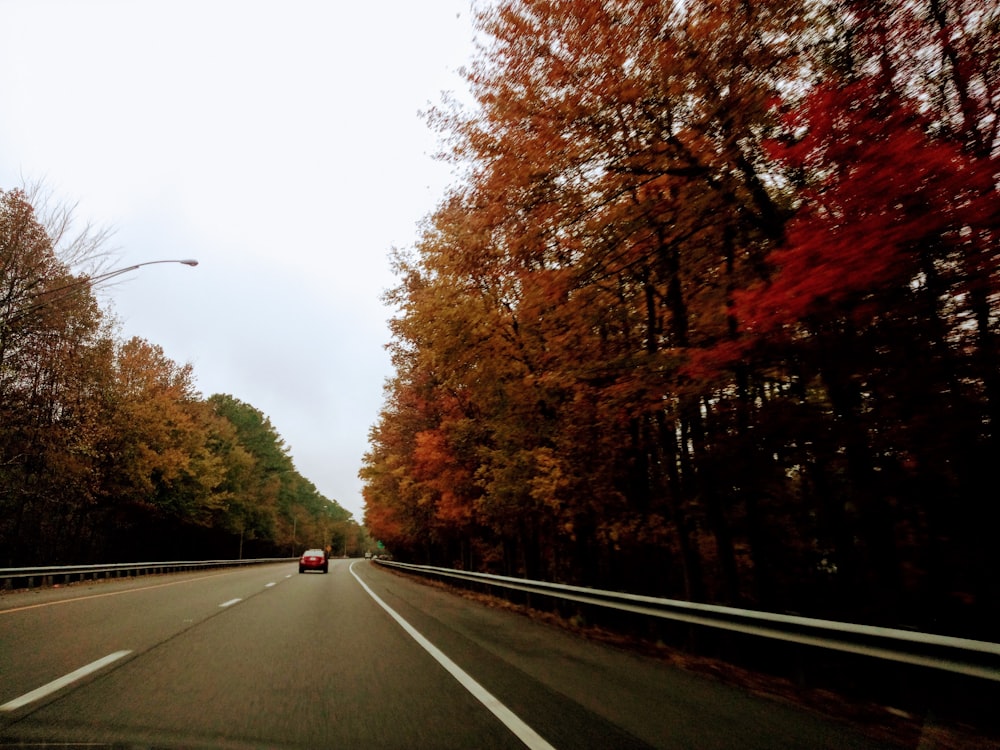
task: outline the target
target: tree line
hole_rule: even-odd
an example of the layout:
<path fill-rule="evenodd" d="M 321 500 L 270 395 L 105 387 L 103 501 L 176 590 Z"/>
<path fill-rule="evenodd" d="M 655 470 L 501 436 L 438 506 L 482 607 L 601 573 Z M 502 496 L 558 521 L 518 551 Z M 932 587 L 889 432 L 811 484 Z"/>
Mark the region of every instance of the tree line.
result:
<path fill-rule="evenodd" d="M 87 274 L 74 274 L 73 264 L 100 263 L 107 233 L 90 229 L 73 236 L 71 211 L 43 209 L 38 190 L 0 190 L 0 566 L 298 555 L 305 546 L 356 550 L 363 531 L 340 505 L 324 497 L 295 467 L 288 448 L 265 414 L 230 395 L 216 394 L 204 399 L 196 389 L 192 366 L 173 363 L 159 346 L 137 337 L 122 341 L 112 320 L 102 311 Z"/>
<path fill-rule="evenodd" d="M 397 557 L 661 596 L 993 637 L 1000 622 L 1000 579 L 994 541 L 1000 517 L 991 463 L 1000 456 L 999 257 L 1000 8 L 989 0 L 575 0 L 500 0 L 478 10 L 479 51 L 466 72 L 473 103 L 447 101 L 428 114 L 460 179 L 426 222 L 417 245 L 393 255 L 399 285 L 386 296 L 395 307 L 390 347 L 395 371 L 363 465 L 367 526 Z"/>

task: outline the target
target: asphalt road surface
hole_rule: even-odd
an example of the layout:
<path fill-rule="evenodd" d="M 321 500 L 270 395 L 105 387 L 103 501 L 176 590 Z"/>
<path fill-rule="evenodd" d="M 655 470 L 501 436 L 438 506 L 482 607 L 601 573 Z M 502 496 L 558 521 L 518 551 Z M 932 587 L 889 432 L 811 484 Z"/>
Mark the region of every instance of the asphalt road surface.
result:
<path fill-rule="evenodd" d="M 354 748 L 396 749 L 570 748 L 872 748 L 880 746 L 849 728 L 775 701 L 600 644 L 591 643 L 519 615 L 480 605 L 382 569 L 367 561 L 331 560 L 329 574 L 298 574 L 295 563 L 84 584 L 0 596 L 0 746 L 43 742 L 162 748 Z"/>

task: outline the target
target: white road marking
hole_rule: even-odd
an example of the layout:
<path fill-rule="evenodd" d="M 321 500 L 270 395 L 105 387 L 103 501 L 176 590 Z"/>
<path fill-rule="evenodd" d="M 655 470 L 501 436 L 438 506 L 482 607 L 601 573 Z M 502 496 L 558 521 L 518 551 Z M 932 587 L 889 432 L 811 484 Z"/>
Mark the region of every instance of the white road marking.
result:
<path fill-rule="evenodd" d="M 234 598 L 219 605 L 220 608 L 225 608 L 233 605 L 243 600 L 240 598 Z"/>
<path fill-rule="evenodd" d="M 269 588 L 275 586 L 276 584 L 276 582 L 271 582 L 267 584 L 266 583 L 265 588 Z"/>
<path fill-rule="evenodd" d="M 0 706 L 0 711 L 12 711 L 47 696 L 129 654 L 131 650 L 121 650 L 113 653 L 74 671 L 43 686 L 21 696 Z"/>
<path fill-rule="evenodd" d="M 232 573 L 214 573 L 209 575 L 178 581 L 174 581 L 136 588 L 75 597 L 53 601 L 0 610 L 0 615 L 4 615 L 36 608 L 70 604 L 75 602 L 126 594 L 139 593 L 160 588 L 190 583 L 222 575 L 228 575 Z"/>
<path fill-rule="evenodd" d="M 422 647 L 464 687 L 492 713 L 531 750 L 556 750 L 550 744 L 429 641 L 380 598 L 354 571 L 354 562 L 350 567 L 350 572 L 370 596 Z"/>

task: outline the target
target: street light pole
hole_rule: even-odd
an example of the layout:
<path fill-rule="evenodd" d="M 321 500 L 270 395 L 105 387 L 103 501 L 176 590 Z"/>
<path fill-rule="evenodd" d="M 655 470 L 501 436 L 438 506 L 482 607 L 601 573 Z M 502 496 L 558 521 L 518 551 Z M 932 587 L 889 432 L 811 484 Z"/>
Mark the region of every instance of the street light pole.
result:
<path fill-rule="evenodd" d="M 21 310 L 7 322 L 12 322 L 18 320 L 34 311 L 73 294 L 79 289 L 86 287 L 93 288 L 98 284 L 148 265 L 166 263 L 177 263 L 193 267 L 198 265 L 198 261 L 193 259 L 182 259 L 180 260 L 164 260 L 148 261 L 99 274 L 82 278 L 63 286 L 37 293 L 34 302 Z M 49 300 L 50 295 L 65 292 L 68 293 Z"/>
<path fill-rule="evenodd" d="M 93 284 L 102 282 L 114 277 L 136 270 L 141 267 L 154 264 L 169 263 L 176 263 L 194 267 L 198 265 L 198 261 L 194 259 L 180 259 L 178 260 L 160 260 L 143 262 L 119 269 L 114 270 L 81 280 L 79 283 L 83 284 L 88 283 Z M 74 286 L 73 283 L 67 286 Z M 51 291 L 59 291 L 58 289 Z"/>
<path fill-rule="evenodd" d="M 160 260 L 143 262 L 126 267 L 117 269 L 93 276 L 85 277 L 71 283 L 58 288 L 41 292 L 38 296 L 53 294 L 54 293 L 88 285 L 92 287 L 116 277 L 136 270 L 141 267 L 154 264 L 169 263 L 176 263 L 194 267 L 198 265 L 198 261 L 193 259 L 184 259 L 182 260 Z"/>

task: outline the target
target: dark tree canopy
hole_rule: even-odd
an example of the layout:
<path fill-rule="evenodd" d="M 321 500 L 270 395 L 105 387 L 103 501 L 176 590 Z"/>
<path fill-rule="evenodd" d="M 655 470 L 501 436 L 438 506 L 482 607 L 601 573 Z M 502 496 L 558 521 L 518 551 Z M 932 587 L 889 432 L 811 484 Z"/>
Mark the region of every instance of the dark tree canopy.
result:
<path fill-rule="evenodd" d="M 286 445 L 268 419 L 257 410 L 229 396 L 202 397 L 196 390 L 193 369 L 171 361 L 160 347 L 138 338 L 120 342 L 98 305 L 87 276 L 76 276 L 57 249 L 67 222 L 65 213 L 52 230 L 40 220 L 24 191 L 0 191 L 0 566 L 19 565 L 298 554 L 297 546 L 331 546 L 337 526 L 351 515 L 323 496 L 295 468 Z M 74 263 L 88 260 L 80 252 L 87 244 L 73 240 L 67 254 Z"/>

